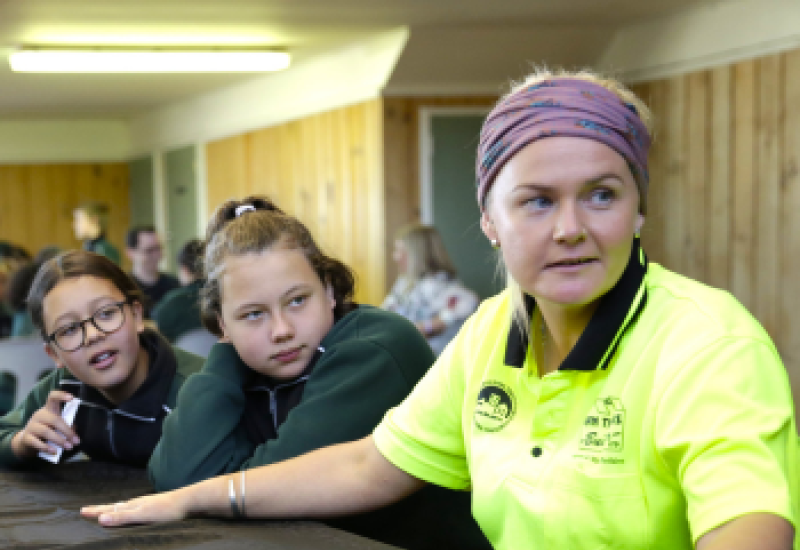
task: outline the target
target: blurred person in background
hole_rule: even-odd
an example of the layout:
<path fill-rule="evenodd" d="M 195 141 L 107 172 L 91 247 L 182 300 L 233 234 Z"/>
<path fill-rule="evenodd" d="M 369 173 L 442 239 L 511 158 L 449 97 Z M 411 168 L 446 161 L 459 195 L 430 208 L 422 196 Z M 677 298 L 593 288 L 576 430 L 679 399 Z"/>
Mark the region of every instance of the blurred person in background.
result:
<path fill-rule="evenodd" d="M 90 251 L 104 256 L 120 266 L 120 252 L 106 239 L 106 234 L 110 209 L 106 204 L 93 201 L 80 204 L 73 212 L 73 229 L 76 238 L 82 241 L 82 249 Z"/>
<path fill-rule="evenodd" d="M 153 225 L 139 225 L 129 230 L 126 239 L 126 254 L 132 263 L 131 275 L 145 295 L 145 316 L 150 319 L 152 310 L 165 295 L 170 291 L 180 287 L 180 282 L 173 276 L 159 271 L 159 264 L 163 256 L 163 249 L 161 240 Z"/>
<path fill-rule="evenodd" d="M 437 356 L 455 335 L 467 317 L 476 310 L 479 300 L 476 294 L 467 288 L 458 280 L 456 272 L 442 241 L 440 234 L 434 227 L 417 224 L 411 224 L 400 229 L 396 237 L 393 258 L 398 267 L 399 275 L 381 307 L 410 319 L 426 338 Z"/>
<path fill-rule="evenodd" d="M 27 307 L 27 297 L 33 281 L 41 265 L 61 252 L 60 248 L 56 246 L 48 246 L 41 249 L 36 255 L 33 262 L 22 265 L 13 273 L 9 280 L 6 292 L 8 304 L 13 312 L 13 318 L 10 336 L 14 338 L 21 338 L 30 337 L 36 335 L 36 330 Z"/>
<path fill-rule="evenodd" d="M 177 256 L 178 268 L 178 277 L 182 286 L 167 293 L 163 298 L 152 310 L 152 317 L 163 336 L 173 343 L 182 335 L 192 330 L 202 327 L 200 312 L 200 291 L 203 285 L 202 276 L 202 266 L 203 242 L 198 239 L 192 239 L 183 246 Z"/>
<path fill-rule="evenodd" d="M 13 309 L 8 302 L 7 291 L 7 287 L 11 278 L 18 268 L 30 261 L 30 254 L 22 247 L 7 241 L 0 241 L 0 338 L 5 338 L 10 336 L 13 323 Z"/>
<path fill-rule="evenodd" d="M 32 283 L 41 264 L 35 263 L 27 263 L 16 270 L 9 279 L 6 290 L 6 301 L 12 314 L 12 324 L 9 336 L 13 338 L 22 338 L 34 336 L 36 333 L 36 328 L 32 321 L 26 305 L 26 300 Z"/>
<path fill-rule="evenodd" d="M 5 258 L 0 258 L 0 338 L 5 338 L 10 336 L 13 320 L 13 310 L 7 300 L 7 289 L 9 281 L 15 269 L 15 262 Z"/>

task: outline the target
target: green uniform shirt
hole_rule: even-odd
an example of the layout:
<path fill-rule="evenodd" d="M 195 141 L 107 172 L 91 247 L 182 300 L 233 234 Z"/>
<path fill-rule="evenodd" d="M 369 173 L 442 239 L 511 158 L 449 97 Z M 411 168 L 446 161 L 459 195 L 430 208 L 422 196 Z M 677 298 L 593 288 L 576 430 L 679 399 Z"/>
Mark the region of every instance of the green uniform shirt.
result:
<path fill-rule="evenodd" d="M 690 549 L 705 532 L 741 515 L 753 512 L 771 512 L 797 525 L 797 438 L 788 378 L 769 336 L 744 308 L 727 293 L 701 285 L 652 264 L 632 289 L 616 325 L 608 320 L 609 308 L 601 304 L 585 333 L 559 370 L 540 377 L 529 347 L 510 326 L 511 303 L 509 291 L 485 302 L 407 399 L 389 413 L 373 434 L 379 449 L 394 464 L 419 478 L 451 488 L 473 488 L 473 515 L 496 549 Z"/>
<path fill-rule="evenodd" d="M 116 264 L 120 266 L 121 258 L 119 252 L 110 242 L 106 240 L 104 234 L 95 239 L 84 241 L 83 245 L 83 249 L 93 252 L 106 257 Z"/>
<path fill-rule="evenodd" d="M 198 280 L 188 285 L 170 291 L 156 304 L 151 313 L 151 317 L 156 323 L 163 336 L 173 343 L 182 335 L 192 330 L 202 327 L 200 312 L 200 291 L 204 282 Z"/>

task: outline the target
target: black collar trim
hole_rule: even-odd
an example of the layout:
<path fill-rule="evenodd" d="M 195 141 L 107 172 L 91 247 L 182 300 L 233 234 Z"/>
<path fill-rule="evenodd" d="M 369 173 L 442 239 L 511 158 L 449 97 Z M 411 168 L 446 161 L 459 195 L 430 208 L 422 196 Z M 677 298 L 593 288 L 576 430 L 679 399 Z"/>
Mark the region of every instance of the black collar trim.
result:
<path fill-rule="evenodd" d="M 647 259 L 641 248 L 639 239 L 635 237 L 628 264 L 620 279 L 614 287 L 603 296 L 589 323 L 573 348 L 558 369 L 564 371 L 582 371 L 605 370 L 616 352 L 620 339 L 637 318 L 645 306 L 647 299 L 646 286 L 644 282 L 648 264 Z M 516 368 L 521 368 L 525 360 L 529 344 L 528 338 L 513 319 L 507 338 L 505 365 Z M 529 321 L 533 316 L 536 305 L 535 299 L 526 294 L 524 298 Z"/>
<path fill-rule="evenodd" d="M 162 405 L 166 404 L 177 368 L 177 359 L 169 343 L 157 332 L 147 329 L 140 334 L 140 345 L 147 351 L 149 364 L 147 377 L 142 384 L 125 402 L 115 405 L 108 400 L 95 388 L 85 384 L 81 385 L 79 397 L 83 400 L 128 416 L 151 421 L 159 416 L 162 412 Z"/>

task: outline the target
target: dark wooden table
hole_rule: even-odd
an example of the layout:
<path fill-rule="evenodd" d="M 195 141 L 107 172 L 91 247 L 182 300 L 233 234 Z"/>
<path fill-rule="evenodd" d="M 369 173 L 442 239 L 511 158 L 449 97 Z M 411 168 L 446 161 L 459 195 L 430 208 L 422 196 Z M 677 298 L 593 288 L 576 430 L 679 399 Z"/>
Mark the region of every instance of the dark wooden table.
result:
<path fill-rule="evenodd" d="M 24 472 L 0 471 L 0 549 L 29 550 L 81 549 L 88 550 L 248 550 L 252 549 L 267 550 L 277 549 L 296 550 L 385 550 L 393 547 L 315 522 L 289 521 L 194 519 L 170 523 L 105 529 L 95 522 L 80 517 L 79 510 L 84 505 L 121 501 L 152 492 L 144 471 L 118 465 L 86 461 L 71 463 Z"/>

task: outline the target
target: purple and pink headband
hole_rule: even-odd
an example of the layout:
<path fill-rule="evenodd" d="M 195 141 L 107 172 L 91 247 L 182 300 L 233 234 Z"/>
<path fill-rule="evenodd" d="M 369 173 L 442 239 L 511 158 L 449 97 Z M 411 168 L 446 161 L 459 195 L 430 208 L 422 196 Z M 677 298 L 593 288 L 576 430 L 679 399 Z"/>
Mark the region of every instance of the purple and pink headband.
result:
<path fill-rule="evenodd" d="M 626 103 L 614 93 L 595 83 L 581 79 L 564 77 L 548 79 L 522 89 L 501 100 L 487 117 L 482 127 L 476 165 L 478 205 L 483 209 L 485 198 L 500 170 L 509 159 L 525 146 L 541 138 L 557 136 L 584 137 L 604 143 L 620 154 L 627 162 L 633 174 L 640 192 L 642 214 L 648 186 L 647 156 L 651 141 L 650 135 L 633 105 Z"/>

